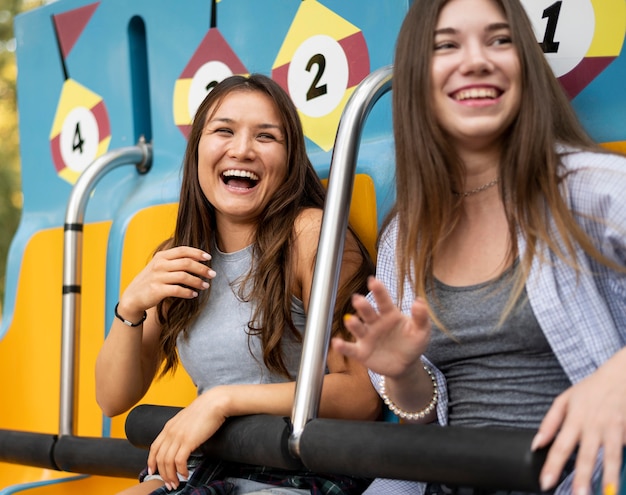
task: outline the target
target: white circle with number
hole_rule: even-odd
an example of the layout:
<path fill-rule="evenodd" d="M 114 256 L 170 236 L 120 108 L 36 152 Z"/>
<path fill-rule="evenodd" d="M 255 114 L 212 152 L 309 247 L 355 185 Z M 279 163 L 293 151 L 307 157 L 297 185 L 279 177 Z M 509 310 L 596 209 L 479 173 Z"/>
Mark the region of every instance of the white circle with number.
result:
<path fill-rule="evenodd" d="M 342 100 L 346 92 L 349 76 L 349 67 L 346 55 L 340 44 L 330 36 L 324 35 L 316 35 L 307 39 L 298 47 L 291 60 L 288 71 L 288 87 L 290 95 L 298 109 L 304 114 L 310 117 L 322 117 L 332 112 Z"/>
<path fill-rule="evenodd" d="M 224 63 L 220 61 L 211 61 L 202 65 L 195 73 L 190 86 L 188 98 L 188 106 L 189 116 L 193 119 L 198 108 L 206 96 L 216 84 L 228 77 L 233 75 L 231 69 Z"/>
<path fill-rule="evenodd" d="M 99 144 L 99 131 L 98 124 L 94 115 L 91 110 L 85 107 L 76 107 L 68 113 L 63 122 L 60 135 L 60 148 L 62 160 L 67 167 L 77 172 L 81 172 L 96 158 Z"/>
<path fill-rule="evenodd" d="M 595 15 L 591 0 L 569 0 L 565 1 L 545 0 L 521 0 L 532 23 L 538 42 L 543 44 L 544 53 L 557 78 L 566 74 L 576 67 L 583 59 L 588 51 L 594 36 L 595 26 Z"/>

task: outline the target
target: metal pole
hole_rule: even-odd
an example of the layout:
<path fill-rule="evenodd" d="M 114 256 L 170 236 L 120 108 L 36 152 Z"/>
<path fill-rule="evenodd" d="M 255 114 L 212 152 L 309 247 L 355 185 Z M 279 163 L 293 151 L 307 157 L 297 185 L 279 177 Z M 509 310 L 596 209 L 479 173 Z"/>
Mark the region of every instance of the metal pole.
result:
<path fill-rule="evenodd" d="M 115 168 L 122 165 L 135 164 L 139 173 L 144 174 L 150 169 L 152 157 L 152 147 L 141 137 L 137 145 L 113 150 L 97 158 L 80 175 L 71 192 L 67 207 L 64 228 L 63 281 L 60 400 L 59 435 L 75 435 L 76 397 L 78 386 L 78 354 L 80 327 L 80 307 L 82 252 L 82 238 L 84 215 L 89 197 L 95 186 L 102 177 Z"/>
<path fill-rule="evenodd" d="M 360 83 L 347 103 L 339 124 L 329 172 L 328 188 L 313 279 L 299 374 L 297 378 L 291 421 L 293 429 L 289 439 L 289 451 L 296 457 L 300 457 L 300 439 L 306 423 L 317 415 L 324 373 L 334 307 L 347 225 L 361 132 L 365 121 L 376 101 L 391 88 L 392 66 L 386 66 L 373 72 Z"/>

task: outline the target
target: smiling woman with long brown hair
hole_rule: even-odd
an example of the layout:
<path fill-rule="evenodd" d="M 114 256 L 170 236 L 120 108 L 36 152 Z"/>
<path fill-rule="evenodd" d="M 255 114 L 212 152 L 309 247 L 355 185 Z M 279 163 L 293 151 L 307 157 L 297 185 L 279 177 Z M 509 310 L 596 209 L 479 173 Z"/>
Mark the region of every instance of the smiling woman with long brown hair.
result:
<path fill-rule="evenodd" d="M 116 308 L 116 317 L 99 355 L 96 370 L 97 400 L 109 417 L 126 411 L 142 398 L 160 369 L 163 374 L 175 368 L 179 357 L 198 389 L 198 397 L 168 422 L 151 447 L 143 482 L 124 493 L 192 493 L 224 493 L 209 490 L 233 490 L 237 493 L 282 493 L 286 494 L 331 493 L 358 494 L 368 484 L 365 480 L 312 473 L 288 473 L 261 466 L 228 465 L 190 455 L 232 415 L 267 414 L 290 416 L 294 394 L 294 380 L 298 370 L 325 192 L 306 154 L 302 129 L 294 104 L 276 82 L 262 75 L 228 77 L 212 90 L 197 110 L 184 159 L 179 211 L 174 234 L 124 291 Z M 334 418 L 376 419 L 380 401 L 362 365 L 331 350 L 328 355 L 319 415 Z M 346 242 L 332 333 L 346 335 L 342 315 L 352 311 L 350 299 L 353 292 L 365 292 L 366 277 L 373 272 L 373 265 L 359 239 L 350 231 Z"/>
<path fill-rule="evenodd" d="M 357 341 L 334 340 L 334 349 L 367 365 L 381 397 L 402 420 L 477 427 L 492 426 L 537 430 L 532 448 L 551 446 L 540 479 L 542 490 L 583 494 L 602 484 L 607 495 L 616 493 L 626 435 L 626 206 L 626 158 L 603 151 L 586 134 L 541 51 L 522 5 L 518 0 L 414 0 L 399 34 L 394 64 L 393 103 L 398 198 L 380 239 L 376 277 L 369 282 L 370 295 L 352 300 L 358 314 L 345 323 Z M 456 493 L 454 487 L 377 479 L 366 494 Z"/>

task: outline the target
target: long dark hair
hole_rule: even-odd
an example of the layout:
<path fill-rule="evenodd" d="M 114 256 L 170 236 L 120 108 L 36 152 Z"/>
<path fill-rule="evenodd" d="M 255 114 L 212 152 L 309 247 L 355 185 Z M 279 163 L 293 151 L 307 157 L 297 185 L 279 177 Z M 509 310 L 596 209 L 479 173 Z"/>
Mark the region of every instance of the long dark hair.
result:
<path fill-rule="evenodd" d="M 161 248 L 187 245 L 210 251 L 216 236 L 216 222 L 214 209 L 202 192 L 198 179 L 198 146 L 209 112 L 216 109 L 228 94 L 238 91 L 251 91 L 260 92 L 270 97 L 281 117 L 285 140 L 288 170 L 285 181 L 276 192 L 259 219 L 253 243 L 253 266 L 241 285 L 240 296 L 254 303 L 255 313 L 248 324 L 250 336 L 260 336 L 264 363 L 269 370 L 291 378 L 285 365 L 280 344 L 285 331 L 291 332 L 297 340 L 301 338 L 293 323 L 291 315 L 292 289 L 295 277 L 293 266 L 294 225 L 297 217 L 306 208 L 323 208 L 325 191 L 307 155 L 302 127 L 296 108 L 288 95 L 276 82 L 264 75 L 254 74 L 249 76 L 232 76 L 217 84 L 200 105 L 195 116 L 184 156 L 179 208 L 174 236 Z M 193 299 L 168 298 L 157 305 L 159 318 L 162 325 L 160 340 L 164 363 L 162 374 L 175 369 L 178 362 L 176 343 L 178 337 L 197 317 L 210 295 L 210 289 Z M 351 311 L 350 296 L 355 292 L 365 292 L 367 276 L 373 272 L 373 267 L 365 248 L 354 234 L 349 233 L 353 242 L 345 244 L 355 246 L 362 258 L 360 269 L 339 289 L 333 323 L 334 332 L 344 332 L 342 315 Z"/>

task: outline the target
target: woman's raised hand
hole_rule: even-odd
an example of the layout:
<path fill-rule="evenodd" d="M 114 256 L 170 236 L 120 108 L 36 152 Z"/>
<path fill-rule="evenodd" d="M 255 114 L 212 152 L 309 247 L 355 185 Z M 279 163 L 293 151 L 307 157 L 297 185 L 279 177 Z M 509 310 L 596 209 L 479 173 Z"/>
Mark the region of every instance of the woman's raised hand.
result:
<path fill-rule="evenodd" d="M 154 306 L 167 297 L 174 297 L 190 299 L 196 297 L 200 291 L 205 290 L 209 287 L 209 280 L 217 274 L 205 264 L 211 259 L 211 255 L 200 249 L 184 246 L 177 247 L 157 252 L 144 269 L 133 279 L 124 292 L 120 300 L 119 309 L 126 319 L 132 320 L 142 315 L 144 311 Z"/>
<path fill-rule="evenodd" d="M 357 360 L 370 369 L 389 378 L 404 375 L 419 359 L 429 343 L 431 327 L 425 303 L 419 299 L 414 300 L 411 310 L 411 316 L 402 314 L 392 300 L 383 284 L 372 276 L 368 282 L 368 288 L 376 301 L 378 312 L 372 307 L 365 297 L 354 294 L 352 303 L 357 315 L 345 317 L 345 326 L 355 338 L 355 342 L 348 342 L 340 338 L 333 338 L 332 343 L 334 349 L 346 356 Z"/>

